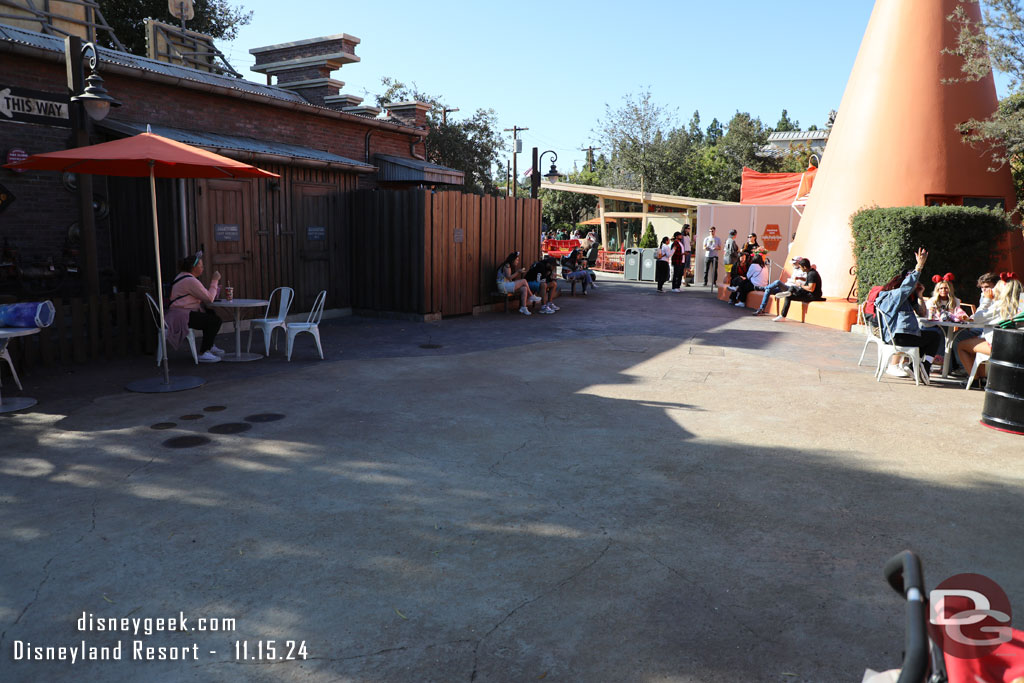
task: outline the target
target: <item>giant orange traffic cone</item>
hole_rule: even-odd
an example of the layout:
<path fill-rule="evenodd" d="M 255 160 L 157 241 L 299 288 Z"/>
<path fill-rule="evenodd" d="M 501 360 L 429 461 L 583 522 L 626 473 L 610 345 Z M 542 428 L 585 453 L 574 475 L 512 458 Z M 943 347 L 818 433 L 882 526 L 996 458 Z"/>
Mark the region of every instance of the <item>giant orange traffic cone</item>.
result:
<path fill-rule="evenodd" d="M 993 173 L 990 155 L 963 142 L 955 126 L 963 121 L 988 118 L 998 106 L 993 79 L 944 85 L 941 80 L 961 77 L 962 58 L 941 53 L 956 42 L 955 27 L 946 19 L 960 2 L 956 0 L 877 0 L 843 97 L 808 204 L 789 254 L 810 258 L 822 275 L 825 296 L 845 297 L 854 281 L 849 272 L 854 262 L 850 216 L 863 207 L 925 206 L 926 196 L 1001 197 L 1009 209 L 1016 203 L 1009 167 Z M 997 247 L 999 267 L 1024 272 L 1024 239 L 1015 230 Z M 963 3 L 970 17 L 980 19 L 980 6 L 975 3 Z"/>

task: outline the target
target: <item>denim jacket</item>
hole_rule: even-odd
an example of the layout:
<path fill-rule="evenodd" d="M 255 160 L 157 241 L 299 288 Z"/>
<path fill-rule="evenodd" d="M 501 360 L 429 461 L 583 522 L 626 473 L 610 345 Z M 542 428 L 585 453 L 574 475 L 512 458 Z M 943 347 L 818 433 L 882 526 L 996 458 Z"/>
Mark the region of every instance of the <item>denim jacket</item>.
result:
<path fill-rule="evenodd" d="M 920 329 L 914 309 L 909 300 L 918 283 L 920 272 L 915 270 L 906 276 L 899 288 L 892 290 L 880 292 L 875 301 L 876 316 L 884 317 L 886 326 L 891 334 L 908 334 L 920 336 Z M 886 328 L 882 329 L 883 341 L 890 344 L 893 340 L 885 334 Z"/>

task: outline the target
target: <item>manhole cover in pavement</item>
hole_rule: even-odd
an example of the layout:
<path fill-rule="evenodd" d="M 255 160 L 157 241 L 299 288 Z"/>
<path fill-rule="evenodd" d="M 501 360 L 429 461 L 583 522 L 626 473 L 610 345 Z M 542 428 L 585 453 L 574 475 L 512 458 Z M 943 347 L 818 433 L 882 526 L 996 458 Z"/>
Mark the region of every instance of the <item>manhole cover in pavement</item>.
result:
<path fill-rule="evenodd" d="M 173 428 L 177 426 L 176 423 L 170 422 L 162 422 L 151 425 L 151 429 L 158 430 L 164 430 Z"/>
<path fill-rule="evenodd" d="M 196 420 L 201 419 L 205 416 L 201 414 L 187 414 L 179 417 L 179 419 L 184 420 Z"/>
<path fill-rule="evenodd" d="M 226 406 L 214 405 L 215 406 L 210 406 L 203 408 L 204 412 L 218 412 L 226 410 Z"/>
<path fill-rule="evenodd" d="M 437 349 L 442 348 L 442 345 L 438 344 L 420 344 L 419 347 L 423 349 Z"/>
<path fill-rule="evenodd" d="M 252 425 L 242 422 L 244 423 L 225 423 L 212 426 L 208 430 L 209 433 L 225 435 L 228 434 L 237 434 L 248 430 L 252 428 Z"/>
<path fill-rule="evenodd" d="M 194 435 L 186 435 L 169 439 L 163 442 L 163 446 L 176 449 L 190 448 L 204 445 L 210 443 L 210 439 L 204 436 Z"/>
<path fill-rule="evenodd" d="M 247 422 L 258 423 L 271 422 L 283 419 L 287 416 L 285 414 L 271 413 L 265 413 L 263 414 L 256 414 L 248 416 L 244 418 Z"/>

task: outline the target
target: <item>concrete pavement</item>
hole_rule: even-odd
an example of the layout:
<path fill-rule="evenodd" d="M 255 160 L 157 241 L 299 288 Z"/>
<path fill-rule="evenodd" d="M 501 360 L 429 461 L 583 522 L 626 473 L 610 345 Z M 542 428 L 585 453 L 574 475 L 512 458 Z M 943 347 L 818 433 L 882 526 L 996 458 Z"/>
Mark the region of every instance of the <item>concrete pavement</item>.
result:
<path fill-rule="evenodd" d="M 946 386 L 916 387 L 906 379 L 875 382 L 868 367 L 856 368 L 862 337 L 748 315 L 699 288 L 657 295 L 653 285 L 604 280 L 593 295 L 559 300 L 564 310 L 553 316 L 486 315 L 426 323 L 348 318 L 322 324 L 327 362 L 317 361 L 308 338 L 289 365 L 279 352 L 260 362 L 190 367 L 178 359 L 171 370 L 208 378 L 199 390 L 163 396 L 126 394 L 120 384 L 154 370 L 140 360 L 67 371 L 37 371 L 22 380 L 38 407 L 0 418 L 0 557 L 0 679 L 7 681 L 859 681 L 864 669 L 899 666 L 904 605 L 880 577 L 887 557 L 908 546 L 921 554 L 929 587 L 955 572 L 972 571 L 992 577 L 1024 610 L 1024 578 L 1016 536 L 1024 479 L 1022 439 L 979 426 L 983 393 Z M 77 629 L 81 615 L 132 620 L 185 615 L 190 630 L 203 618 L 235 619 L 234 630 L 132 633 Z M 121 662 L 14 661 L 15 645 L 79 647 L 123 647 Z M 132 661 L 135 646 L 143 656 L 183 655 L 188 661 Z"/>

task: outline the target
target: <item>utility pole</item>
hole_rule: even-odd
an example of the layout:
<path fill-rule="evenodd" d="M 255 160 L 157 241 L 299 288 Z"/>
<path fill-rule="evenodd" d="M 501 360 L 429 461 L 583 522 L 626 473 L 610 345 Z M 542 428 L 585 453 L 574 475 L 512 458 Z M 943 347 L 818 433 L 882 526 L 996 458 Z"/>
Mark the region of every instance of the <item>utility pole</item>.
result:
<path fill-rule="evenodd" d="M 579 151 L 585 151 L 588 153 L 587 158 L 588 168 L 590 172 L 595 172 L 593 152 L 596 150 L 600 150 L 602 148 L 598 147 L 591 146 L 587 148 L 583 148 Z"/>
<path fill-rule="evenodd" d="M 447 125 L 447 113 L 457 112 L 461 110 L 458 108 L 442 108 L 442 125 Z"/>
<path fill-rule="evenodd" d="M 510 129 L 504 129 L 504 132 L 513 132 L 513 146 L 512 169 L 513 184 L 518 185 L 517 168 L 517 148 L 516 146 L 518 138 L 518 132 L 525 131 L 529 128 L 514 126 Z"/>
<path fill-rule="evenodd" d="M 511 168 L 511 162 L 507 160 L 506 181 L 506 197 L 510 196 L 510 190 L 511 186 L 510 185 L 512 169 Z"/>

